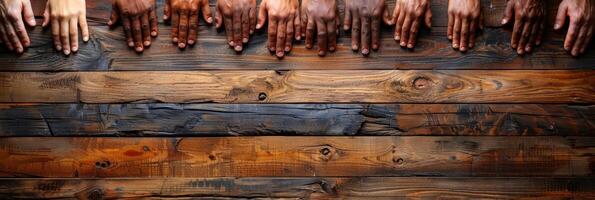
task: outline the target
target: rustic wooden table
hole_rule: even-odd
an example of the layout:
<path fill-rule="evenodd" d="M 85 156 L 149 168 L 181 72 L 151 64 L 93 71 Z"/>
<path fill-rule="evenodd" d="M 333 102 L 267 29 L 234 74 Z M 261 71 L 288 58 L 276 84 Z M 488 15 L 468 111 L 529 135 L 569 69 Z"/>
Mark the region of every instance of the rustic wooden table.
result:
<path fill-rule="evenodd" d="M 0 197 L 5 198 L 193 198 L 357 198 L 366 199 L 423 198 L 595 198 L 595 50 L 573 59 L 562 48 L 563 33 L 547 31 L 545 42 L 531 55 L 519 56 L 509 47 L 510 27 L 500 27 L 499 22 L 505 0 L 482 0 L 488 28 L 479 36 L 476 48 L 465 54 L 453 51 L 446 37 L 446 0 L 433 0 L 434 21 L 432 30 L 421 30 L 418 47 L 413 51 L 400 48 L 392 38 L 392 28 L 384 27 L 381 49 L 366 58 L 350 50 L 350 33 L 340 33 L 338 51 L 322 58 L 299 42 L 285 59 L 279 61 L 265 49 L 266 33 L 257 32 L 240 56 L 227 47 L 223 33 L 210 26 L 201 25 L 197 45 L 182 52 L 170 42 L 170 25 L 160 24 L 160 35 L 143 54 L 136 54 L 126 46 L 121 28 L 110 30 L 106 24 L 111 8 L 110 0 L 87 1 L 91 41 L 81 45 L 78 54 L 67 57 L 53 51 L 50 33 L 38 27 L 29 31 L 34 44 L 20 58 L 1 47 L 0 54 Z M 44 7 L 43 0 L 32 0 L 39 17 Z M 554 15 L 558 1 L 549 0 L 550 18 Z"/>

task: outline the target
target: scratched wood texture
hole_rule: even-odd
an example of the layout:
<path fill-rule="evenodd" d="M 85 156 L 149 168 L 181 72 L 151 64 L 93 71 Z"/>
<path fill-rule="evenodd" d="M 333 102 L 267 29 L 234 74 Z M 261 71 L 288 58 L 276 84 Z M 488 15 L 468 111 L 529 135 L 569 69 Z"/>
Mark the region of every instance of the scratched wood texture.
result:
<path fill-rule="evenodd" d="M 582 105 L 500 104 L 321 104 L 277 104 L 273 105 L 241 104 L 234 105 L 228 104 L 63 104 L 53 105 L 49 104 L 37 105 L 5 104 L 0 106 L 0 136 L 178 136 L 260 136 L 267 135 L 304 136 L 317 135 L 340 136 L 404 135 L 415 136 L 548 136 L 592 136 L 595 129 L 595 107 Z"/>
<path fill-rule="evenodd" d="M 593 176 L 594 165 L 595 139 L 591 137 L 530 136 L 482 137 L 456 136 L 426 137 L 404 136 L 342 137 L 330 137 L 326 136 L 308 137 L 258 136 L 260 137 L 202 137 L 176 138 L 172 137 L 160 138 L 138 137 L 129 138 L 65 137 L 45 137 L 0 138 L 0 154 L 4 160 L 0 164 L 0 177 L 67 178 L 140 177 L 264 177 L 344 176 L 473 176 L 510 177 Z"/>
<path fill-rule="evenodd" d="M 308 177 L 306 178 L 170 178 L 112 179 L 21 179 L 17 181 L 10 179 L 0 179 L 0 197 L 7 198 L 30 199 L 49 198 L 100 199 L 141 198 L 153 199 L 193 197 L 191 199 L 234 199 L 239 197 L 249 199 L 392 199 L 523 199 L 590 199 L 595 198 L 595 179 L 583 178 L 466 178 L 409 177 L 375 177 L 361 178 L 357 177 L 341 178 L 324 178 Z"/>
<path fill-rule="evenodd" d="M 564 32 L 556 33 L 549 26 L 544 43 L 531 55 L 519 56 L 510 47 L 510 27 L 501 29 L 499 24 L 505 0 L 482 1 L 486 19 L 486 24 L 490 26 L 479 35 L 477 47 L 465 54 L 452 50 L 449 42 L 446 38 L 447 0 L 436 0 L 431 4 L 434 11 L 434 27 L 431 31 L 423 29 L 419 38 L 419 43 L 414 51 L 403 49 L 393 41 L 393 27 L 383 27 L 380 52 L 370 54 L 370 58 L 365 58 L 356 52 L 350 50 L 351 42 L 349 33 L 341 33 L 337 51 L 323 58 L 317 57 L 317 51 L 306 49 L 302 42 L 298 42 L 291 54 L 281 61 L 271 55 L 265 47 L 267 39 L 265 32 L 258 32 L 251 40 L 242 54 L 236 54 L 233 50 L 228 48 L 224 33 L 216 31 L 213 26 L 200 26 L 197 45 L 182 52 L 170 41 L 171 26 L 161 24 L 160 35 L 142 55 L 137 54 L 126 46 L 123 31 L 119 28 L 111 31 L 106 25 L 112 5 L 109 0 L 88 1 L 88 15 L 91 26 L 92 40 L 87 44 L 81 43 L 79 52 L 75 55 L 67 57 L 55 52 L 49 31 L 36 28 L 30 32 L 33 43 L 31 48 L 19 58 L 4 48 L 0 48 L 0 71 L 94 71 L 119 70 L 123 71 L 164 70 L 213 70 L 222 69 L 245 70 L 260 70 L 264 69 L 279 70 L 305 69 L 324 70 L 365 69 L 595 69 L 595 52 L 591 51 L 577 59 L 570 56 L 562 49 Z M 549 1 L 550 17 L 554 16 L 558 3 Z M 389 7 L 393 7 L 395 1 L 389 1 Z M 38 0 L 33 4 L 40 4 L 44 1 Z"/>
<path fill-rule="evenodd" d="M 69 72 L 51 73 L 29 72 L 0 72 L 0 89 L 6 92 L 0 93 L 0 102 L 7 103 L 29 102 L 50 103 L 128 103 L 155 102 L 180 103 L 334 103 L 465 103 L 595 103 L 595 70 L 497 70 L 448 70 L 438 71 L 416 70 L 338 70 L 330 71 L 322 70 L 314 71 L 300 70 L 287 72 L 269 71 L 223 71 L 177 72 L 173 71 L 129 72 Z"/>

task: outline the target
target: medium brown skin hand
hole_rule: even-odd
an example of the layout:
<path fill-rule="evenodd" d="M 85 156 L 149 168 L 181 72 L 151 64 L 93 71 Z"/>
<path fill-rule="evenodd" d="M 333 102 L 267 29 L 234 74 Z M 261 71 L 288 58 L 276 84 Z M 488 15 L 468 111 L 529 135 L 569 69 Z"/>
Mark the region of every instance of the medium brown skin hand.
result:
<path fill-rule="evenodd" d="M 563 0 L 559 7 L 554 28 L 559 31 L 564 25 L 567 15 L 570 19 L 569 28 L 564 43 L 564 49 L 570 52 L 572 56 L 577 56 L 584 53 L 591 41 L 593 34 L 593 28 L 595 21 L 594 17 L 595 7 L 595 3 L 591 0 Z"/>
<path fill-rule="evenodd" d="M 263 0 L 260 7 L 258 22 L 256 28 L 259 29 L 263 27 L 266 21 L 268 15 L 269 22 L 268 25 L 268 48 L 270 51 L 275 53 L 278 58 L 283 58 L 285 54 L 291 51 L 293 38 L 294 36 L 297 41 L 301 39 L 301 26 L 299 10 L 299 0 Z"/>
<path fill-rule="evenodd" d="M 207 0 L 166 0 L 164 8 L 164 20 L 171 20 L 172 28 L 172 42 L 178 45 L 179 49 L 184 49 L 188 45 L 195 45 L 197 35 L 198 34 L 199 12 L 202 11 L 203 17 L 206 22 L 210 24 L 214 21 L 211 15 L 211 11 Z"/>
<path fill-rule="evenodd" d="M 507 5 L 502 22 L 502 24 L 507 24 L 514 18 L 514 24 L 511 42 L 511 47 L 517 50 L 518 55 L 522 55 L 533 50 L 533 46 L 541 43 L 541 38 L 543 33 L 545 21 L 545 6 L 543 0 L 508 0 Z"/>
<path fill-rule="evenodd" d="M 385 4 L 385 0 L 345 0 L 345 7 L 344 30 L 347 31 L 351 28 L 352 33 L 352 50 L 357 51 L 360 45 L 361 40 L 361 53 L 365 56 L 369 55 L 370 51 L 370 42 L 373 50 L 378 50 L 380 38 L 380 25 L 382 19 L 387 24 L 392 25 L 392 20 Z"/>
<path fill-rule="evenodd" d="M 229 46 L 239 53 L 243 50 L 243 44 L 248 43 L 251 34 L 253 34 L 256 26 L 256 0 L 217 0 L 217 12 L 215 18 L 217 28 L 224 26 L 228 41 Z"/>
<path fill-rule="evenodd" d="M 28 35 L 23 21 L 26 21 L 27 25 L 32 26 L 36 25 L 33 12 L 31 8 L 31 4 L 29 0 L 0 0 L 0 39 L 6 46 L 10 51 L 14 51 L 19 54 L 24 53 L 24 48 L 29 47 L 30 43 L 31 43 Z"/>
<path fill-rule="evenodd" d="M 78 29 L 80 25 L 84 43 L 89 40 L 89 33 L 86 18 L 86 5 L 84 0 L 48 0 L 44 14 L 44 20 L 42 26 L 45 27 L 51 23 L 51 27 L 54 43 L 56 50 L 61 51 L 66 55 L 68 55 L 72 52 L 78 52 Z"/>
<path fill-rule="evenodd" d="M 113 26 L 119 21 L 121 21 L 123 25 L 127 43 L 130 48 L 135 48 L 135 52 L 143 52 L 145 48 L 150 46 L 152 38 L 158 36 L 158 21 L 156 13 L 156 5 L 155 0 L 114 0 L 111 16 L 108 25 Z"/>
<path fill-rule="evenodd" d="M 452 47 L 461 51 L 461 52 L 465 52 L 469 49 L 474 47 L 475 43 L 475 36 L 477 29 L 483 27 L 483 21 L 481 13 L 480 0 L 449 0 L 448 11 L 448 24 L 447 35 L 449 40 L 452 40 Z"/>
<path fill-rule="evenodd" d="M 400 42 L 401 47 L 413 48 L 415 47 L 417 34 L 420 26 L 423 20 L 428 28 L 432 27 L 431 26 L 431 22 L 432 14 L 430 8 L 430 0 L 397 0 L 396 5 L 393 16 L 393 21 L 396 25 L 395 34 L 395 40 Z"/>
<path fill-rule="evenodd" d="M 301 8 L 302 36 L 306 38 L 305 40 L 306 48 L 313 48 L 313 43 L 315 31 L 317 32 L 318 52 L 318 56 L 325 56 L 327 51 L 335 51 L 337 47 L 337 36 L 338 32 L 339 18 L 336 0 L 303 0 Z"/>

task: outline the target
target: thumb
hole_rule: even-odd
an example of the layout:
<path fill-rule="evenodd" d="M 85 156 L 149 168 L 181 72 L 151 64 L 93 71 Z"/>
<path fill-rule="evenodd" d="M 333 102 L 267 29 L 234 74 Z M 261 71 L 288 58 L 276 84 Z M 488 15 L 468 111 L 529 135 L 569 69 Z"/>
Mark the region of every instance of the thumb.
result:
<path fill-rule="evenodd" d="M 391 16 L 387 7 L 385 7 L 383 14 L 383 19 L 384 23 L 390 26 L 392 26 L 394 24 L 394 20 L 392 18 L 392 16 Z"/>
<path fill-rule="evenodd" d="M 109 19 L 108 24 L 110 26 L 112 26 L 118 22 L 119 15 L 118 13 L 118 9 L 116 3 L 114 2 L 113 6 L 112 4 L 112 9 L 110 17 L 110 21 Z"/>
<path fill-rule="evenodd" d="M 502 25 L 504 25 L 511 21 L 512 15 L 513 17 L 514 6 L 514 2 L 510 0 L 506 2 L 507 3 L 504 14 L 503 18 L 501 22 Z"/>
<path fill-rule="evenodd" d="M 430 8 L 430 4 L 428 3 L 425 15 L 425 23 L 428 28 L 431 28 L 432 24 L 432 12 Z"/>
<path fill-rule="evenodd" d="M 267 16 L 267 12 L 266 1 L 262 3 L 260 7 L 258 17 L 258 21 L 256 27 L 256 29 L 260 30 L 264 25 L 266 21 Z"/>
<path fill-rule="evenodd" d="M 221 11 L 219 8 L 219 6 L 215 6 L 217 7 L 215 14 L 215 25 L 217 29 L 221 28 L 223 22 L 221 21 L 223 21 Z"/>
<path fill-rule="evenodd" d="M 36 24 L 33 11 L 31 7 L 31 5 L 30 0 L 24 0 L 23 3 L 23 11 L 24 19 L 30 27 L 31 26 L 35 26 Z"/>
<path fill-rule="evenodd" d="M 42 27 L 46 27 L 49 24 L 50 18 L 49 1 L 47 4 L 46 2 L 46 7 L 44 12 L 43 14 L 43 18 Z"/>
<path fill-rule="evenodd" d="M 563 3 L 561 3 L 556 16 L 554 28 L 555 30 L 559 30 L 564 26 L 568 10 L 566 5 L 563 1 Z"/>

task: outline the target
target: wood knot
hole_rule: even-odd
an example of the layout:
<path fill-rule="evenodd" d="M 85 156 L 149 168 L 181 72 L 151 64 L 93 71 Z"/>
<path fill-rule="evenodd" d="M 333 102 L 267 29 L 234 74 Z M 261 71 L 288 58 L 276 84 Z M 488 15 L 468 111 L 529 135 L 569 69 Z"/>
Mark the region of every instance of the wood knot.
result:
<path fill-rule="evenodd" d="M 331 151 L 330 150 L 328 147 L 325 147 L 321 149 L 320 152 L 322 155 L 327 156 L 329 155 Z"/>
<path fill-rule="evenodd" d="M 263 92 L 258 95 L 258 99 L 261 101 L 263 101 L 267 99 L 267 94 Z"/>
<path fill-rule="evenodd" d="M 212 161 L 216 160 L 216 157 L 213 155 L 211 154 L 207 157 Z"/>
<path fill-rule="evenodd" d="M 94 189 L 90 191 L 89 191 L 87 195 L 87 199 L 92 200 L 99 200 L 104 199 L 104 194 L 102 190 L 100 189 Z"/>
<path fill-rule="evenodd" d="M 393 160 L 393 162 L 397 164 L 398 165 L 402 165 L 404 162 L 403 158 L 394 157 Z"/>
<path fill-rule="evenodd" d="M 95 163 L 96 168 L 107 168 L 111 166 L 111 162 L 107 160 L 103 160 L 105 161 L 99 161 Z"/>
<path fill-rule="evenodd" d="M 418 77 L 414 79 L 413 84 L 414 88 L 419 90 L 429 88 L 431 85 L 431 80 L 429 78 L 423 77 Z"/>
<path fill-rule="evenodd" d="M 150 149 L 148 146 L 143 146 L 143 151 L 147 152 L 151 150 Z"/>

